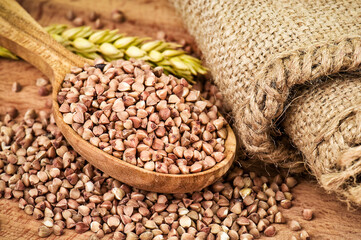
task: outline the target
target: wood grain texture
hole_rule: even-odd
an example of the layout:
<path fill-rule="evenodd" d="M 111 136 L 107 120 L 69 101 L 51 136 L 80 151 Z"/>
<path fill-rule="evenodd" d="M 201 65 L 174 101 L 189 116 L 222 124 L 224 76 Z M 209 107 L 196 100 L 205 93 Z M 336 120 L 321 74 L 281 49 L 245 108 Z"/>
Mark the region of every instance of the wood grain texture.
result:
<path fill-rule="evenodd" d="M 2 0 L 0 3 L 0 44 L 19 56 L 23 59 L 35 66 L 49 78 L 53 83 L 54 92 L 58 89 L 66 73 L 70 70 L 71 66 L 78 65 L 83 65 L 86 61 L 70 52 L 52 38 L 15 0 Z"/>
<path fill-rule="evenodd" d="M 236 138 L 231 128 L 227 126 L 228 135 L 225 144 L 225 158 L 221 163 L 217 164 L 209 170 L 192 174 L 167 174 L 150 171 L 137 167 L 111 155 L 94 146 L 79 135 L 67 124 L 63 120 L 62 114 L 59 111 L 59 106 L 57 102 L 57 94 L 61 86 L 62 81 L 72 66 L 83 66 L 87 61 L 71 53 L 49 36 L 33 18 L 14 0 L 4 0 L 0 2 L 0 44 L 16 54 L 39 69 L 51 80 L 53 89 L 52 97 L 53 115 L 58 127 L 73 148 L 82 156 L 99 169 L 117 179 L 134 187 L 150 191 L 155 191 L 165 193 L 181 193 L 198 191 L 206 187 L 214 182 L 227 172 L 234 160 L 236 149 Z"/>
<path fill-rule="evenodd" d="M 337 200 L 335 196 L 326 194 L 313 180 L 303 179 L 299 185 L 293 190 L 294 200 L 294 207 L 288 210 L 282 210 L 286 218 L 298 220 L 301 224 L 310 234 L 313 239 L 322 239 L 337 240 L 346 239 L 353 240 L 361 239 L 361 224 L 360 219 L 361 211 L 347 211 L 347 206 Z M 149 36 L 155 37 L 157 31 L 162 30 L 172 36 L 185 38 L 189 40 L 193 39 L 186 32 L 174 11 L 165 0 L 152 1 L 136 0 L 127 2 L 106 0 L 102 2 L 102 8 L 105 15 L 115 8 L 124 9 L 133 13 L 127 18 L 132 21 L 117 25 L 120 29 L 130 35 Z M 42 73 L 29 64 L 23 61 L 15 61 L 0 59 L 0 114 L 4 113 L 9 106 L 16 106 L 22 114 L 27 108 L 42 109 L 48 109 L 51 102 L 51 97 L 41 97 L 37 95 L 36 78 L 43 77 Z M 37 239 L 37 228 L 42 224 L 19 209 L 16 200 L 0 199 L 0 239 L 12 240 L 19 239 Z M 94 4 L 86 4 L 86 0 L 71 1 L 67 0 L 55 0 L 43 1 L 25 0 L 21 2 L 25 9 L 43 25 L 51 23 L 69 23 L 64 17 L 65 10 L 70 7 L 76 9 L 80 7 L 85 10 L 99 9 L 100 1 L 94 1 Z M 261 238 L 265 239 L 276 239 L 287 240 L 297 233 L 289 231 L 285 225 L 275 225 L 278 233 L 274 238 Z M 66 230 L 64 235 L 60 237 L 52 236 L 48 239 L 74 239 L 85 240 L 89 238 L 90 232 L 79 235 L 73 230 Z M 301 211 L 305 207 L 314 209 L 316 218 L 312 221 L 302 220 Z M 16 81 L 24 87 L 20 92 L 16 93 L 11 92 L 11 84 Z M 107 24 L 108 28 L 112 26 L 108 21 Z M 110 239 L 109 235 L 104 239 Z M 136 14 L 138 10 L 141 14 Z M 144 14 L 149 12 L 153 14 Z"/>

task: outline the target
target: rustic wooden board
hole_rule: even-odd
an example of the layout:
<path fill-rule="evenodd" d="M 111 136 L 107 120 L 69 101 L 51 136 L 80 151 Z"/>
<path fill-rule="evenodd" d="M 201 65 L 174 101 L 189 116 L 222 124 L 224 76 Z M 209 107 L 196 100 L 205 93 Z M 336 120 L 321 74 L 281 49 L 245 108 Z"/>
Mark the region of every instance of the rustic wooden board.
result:
<path fill-rule="evenodd" d="M 108 19 L 107 15 L 115 8 L 123 10 L 127 14 L 128 22 L 115 26 L 107 21 L 106 27 L 111 28 L 116 27 L 131 35 L 148 36 L 155 37 L 159 29 L 176 38 L 182 38 L 192 41 L 190 37 L 182 26 L 181 20 L 165 0 L 152 1 L 144 0 L 120 1 L 111 0 L 101 1 L 73 0 L 55 0 L 43 1 L 25 0 L 20 2 L 31 15 L 44 26 L 53 23 L 69 23 L 63 16 L 67 9 L 71 8 L 80 14 L 92 10 L 102 9 L 103 19 Z M 328 239 L 332 240 L 343 239 L 361 239 L 361 211 L 347 211 L 347 207 L 344 203 L 337 201 L 336 196 L 326 194 L 313 180 L 303 179 L 293 192 L 295 198 L 293 207 L 288 210 L 283 210 L 286 219 L 297 219 L 310 234 L 313 239 Z M 9 106 L 16 106 L 22 114 L 27 108 L 42 109 L 49 109 L 50 97 L 41 97 L 37 95 L 36 78 L 43 76 L 39 71 L 26 62 L 0 59 L 0 114 L 4 113 Z M 37 228 L 42 224 L 19 209 L 15 200 L 0 199 L 0 239 L 37 239 Z M 66 230 L 64 235 L 60 237 L 52 236 L 48 239 L 88 239 L 92 232 L 77 235 L 74 230 Z M 262 238 L 267 239 L 290 239 L 291 235 L 298 234 L 287 229 L 286 225 L 275 225 L 278 233 L 274 238 Z M 315 219 L 311 221 L 302 220 L 301 213 L 302 209 L 307 207 L 315 210 Z M 15 93 L 11 92 L 11 84 L 16 81 L 23 85 L 22 91 Z M 109 235 L 104 239 L 110 239 Z"/>

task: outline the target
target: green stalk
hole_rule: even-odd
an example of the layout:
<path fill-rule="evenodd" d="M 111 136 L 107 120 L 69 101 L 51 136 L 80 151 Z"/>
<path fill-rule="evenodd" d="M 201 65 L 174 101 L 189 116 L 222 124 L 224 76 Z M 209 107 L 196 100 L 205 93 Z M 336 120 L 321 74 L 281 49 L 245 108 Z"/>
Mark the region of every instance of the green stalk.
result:
<path fill-rule="evenodd" d="M 198 75 L 203 75 L 207 72 L 206 68 L 202 66 L 200 60 L 188 54 L 182 50 L 179 50 L 181 46 L 177 44 L 158 40 L 149 42 L 149 38 L 143 38 L 128 36 L 119 33 L 118 30 L 94 30 L 87 26 L 69 28 L 65 25 L 61 24 L 55 24 L 44 28 L 53 38 L 74 53 L 89 59 L 93 59 L 101 57 L 107 61 L 111 61 L 119 59 L 127 59 L 134 58 L 143 60 L 154 67 L 158 66 L 163 67 L 165 73 L 184 78 L 190 82 L 195 83 L 194 77 Z M 19 58 L 5 48 L 0 47 L 0 57 L 17 59 Z"/>

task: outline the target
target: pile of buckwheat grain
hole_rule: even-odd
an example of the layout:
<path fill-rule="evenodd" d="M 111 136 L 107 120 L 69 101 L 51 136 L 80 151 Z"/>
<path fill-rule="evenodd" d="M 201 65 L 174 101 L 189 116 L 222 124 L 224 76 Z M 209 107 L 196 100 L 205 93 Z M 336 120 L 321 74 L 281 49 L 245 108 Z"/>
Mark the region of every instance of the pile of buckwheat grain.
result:
<path fill-rule="evenodd" d="M 297 184 L 296 180 L 290 176 L 285 179 L 278 175 L 271 181 L 266 177 L 258 175 L 254 172 L 246 173 L 235 165 L 227 175 L 203 191 L 186 194 L 162 194 L 135 189 L 112 178 L 95 168 L 76 153 L 68 144 L 56 126 L 53 117 L 41 110 L 38 115 L 34 110 L 27 111 L 22 121 L 13 121 L 15 109 L 11 109 L 0 124 L 1 133 L 0 138 L 1 145 L 0 158 L 0 196 L 7 199 L 14 198 L 19 201 L 19 207 L 43 223 L 38 232 L 40 237 L 46 237 L 52 234 L 61 235 L 66 228 L 74 228 L 78 234 L 89 230 L 94 232 L 90 239 L 102 238 L 106 234 L 113 232 L 113 239 L 235 239 L 250 239 L 259 238 L 262 233 L 267 236 L 274 236 L 277 230 L 271 223 L 286 223 L 285 219 L 278 207 L 288 208 L 292 207 L 292 195 L 289 190 Z M 307 232 L 303 231 L 301 235 L 308 237 L 303 239 L 309 239 Z"/>
<path fill-rule="evenodd" d="M 180 79 L 163 74 L 162 68 L 156 68 L 152 70 L 150 66 L 139 61 L 132 60 L 128 61 L 120 60 L 107 64 L 98 59 L 94 66 L 86 65 L 82 68 L 75 67 L 71 69 L 71 73 L 66 75 L 58 96 L 58 100 L 64 121 L 71 126 L 84 139 L 106 152 L 127 162 L 145 169 L 162 173 L 179 174 L 197 173 L 209 169 L 225 158 L 224 152 L 225 148 L 224 144 L 227 137 L 226 121 L 223 117 L 218 115 L 218 108 L 209 101 L 201 99 L 200 92 L 192 88 L 184 78 Z"/>

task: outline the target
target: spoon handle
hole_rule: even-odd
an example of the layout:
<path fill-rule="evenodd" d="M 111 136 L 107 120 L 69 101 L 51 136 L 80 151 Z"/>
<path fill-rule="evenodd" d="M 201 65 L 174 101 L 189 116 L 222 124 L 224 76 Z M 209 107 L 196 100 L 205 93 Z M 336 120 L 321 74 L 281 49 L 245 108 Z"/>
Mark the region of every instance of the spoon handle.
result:
<path fill-rule="evenodd" d="M 64 74 L 70 70 L 71 66 L 78 66 L 83 65 L 85 61 L 80 57 L 73 54 L 53 39 L 15 0 L 0 0 L 0 44 L 33 65 L 45 74 L 52 81 L 55 79 L 59 80 L 59 76 L 64 76 Z"/>

